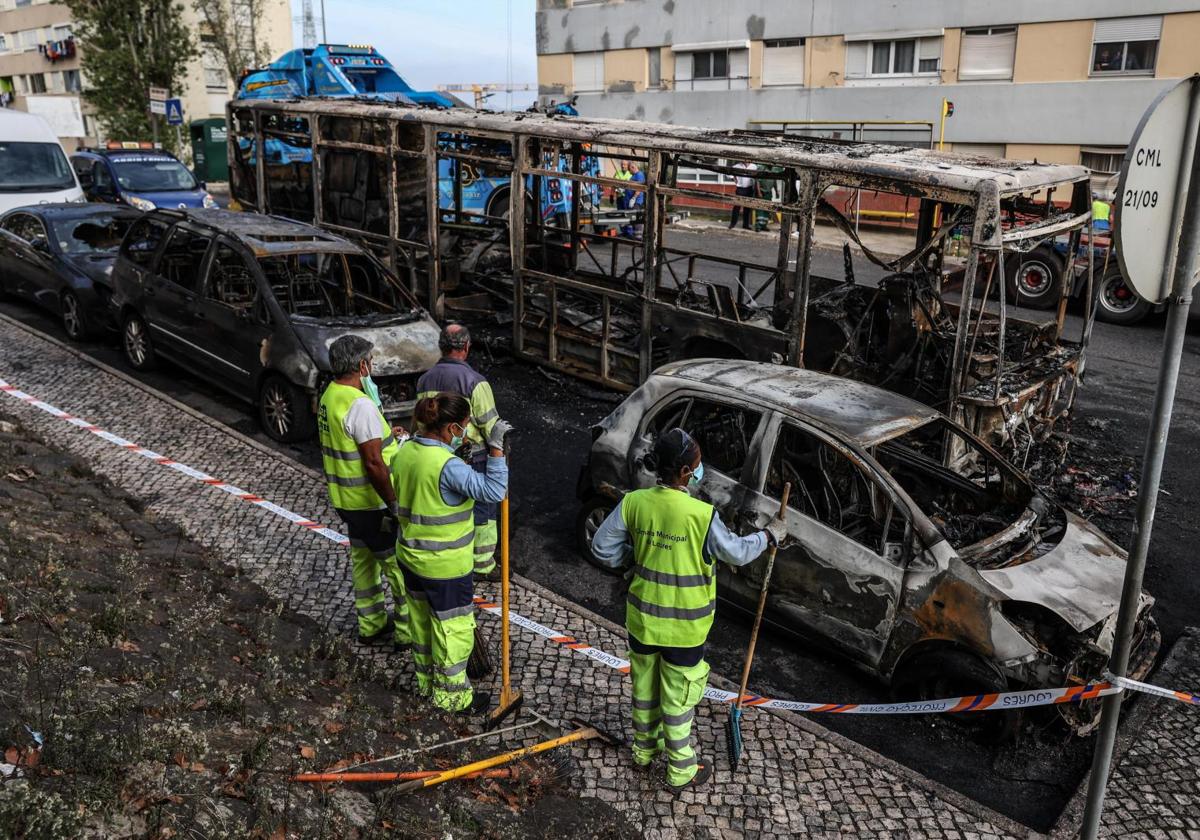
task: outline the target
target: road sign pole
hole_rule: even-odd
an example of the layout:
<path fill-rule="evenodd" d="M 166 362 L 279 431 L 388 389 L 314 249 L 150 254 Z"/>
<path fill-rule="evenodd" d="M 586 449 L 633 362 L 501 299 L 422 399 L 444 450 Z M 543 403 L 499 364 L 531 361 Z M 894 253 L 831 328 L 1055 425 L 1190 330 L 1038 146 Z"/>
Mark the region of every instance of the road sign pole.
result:
<path fill-rule="evenodd" d="M 1134 544 L 1128 559 L 1109 669 L 1114 676 L 1126 676 L 1157 501 L 1191 300 L 1191 290 L 1200 262 L 1200 147 L 1196 143 L 1200 82 L 1193 80 L 1183 151 L 1185 155 L 1178 179 L 1176 196 L 1186 193 L 1177 249 L 1165 257 L 1164 286 L 1169 282 L 1168 316 L 1150 431 L 1146 442 L 1134 534 Z M 1080 836 L 1085 840 L 1095 840 L 1098 834 L 1117 731 L 1123 693 L 1104 696 L 1101 709 L 1101 726 L 1095 749 Z"/>

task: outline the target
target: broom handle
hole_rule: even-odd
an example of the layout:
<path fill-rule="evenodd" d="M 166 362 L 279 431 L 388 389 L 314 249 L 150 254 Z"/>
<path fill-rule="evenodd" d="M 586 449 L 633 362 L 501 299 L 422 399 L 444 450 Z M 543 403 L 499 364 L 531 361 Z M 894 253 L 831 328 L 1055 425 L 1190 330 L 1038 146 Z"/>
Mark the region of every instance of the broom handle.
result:
<path fill-rule="evenodd" d="M 578 741 L 597 737 L 601 734 L 594 727 L 584 727 L 554 739 L 498 755 L 440 773 L 432 777 L 404 782 L 396 787 L 396 793 L 408 793 L 455 779 L 468 776 L 476 772 L 507 764 L 525 757 L 543 752 Z"/>
<path fill-rule="evenodd" d="M 291 777 L 290 781 L 295 782 L 330 783 L 345 782 L 387 782 L 421 780 L 439 775 L 441 771 L 358 772 L 301 773 Z M 515 772 L 514 768 L 495 768 L 471 773 L 462 778 L 512 778 Z"/>
<path fill-rule="evenodd" d="M 765 608 L 769 584 L 772 574 L 778 544 L 773 544 L 769 549 L 766 568 L 760 591 L 760 596 L 743 670 L 739 692 L 736 702 L 735 707 L 740 710 L 745 696 L 762 618 Z M 783 518 L 786 511 L 790 494 L 791 485 L 789 481 L 785 484 L 780 504 L 779 517 Z"/>
<path fill-rule="evenodd" d="M 502 703 L 506 703 L 511 695 L 510 678 L 510 643 L 509 620 L 510 599 L 509 538 L 509 497 L 507 493 L 500 503 L 500 528 L 499 541 L 501 572 L 501 604 L 502 620 L 501 635 Z"/>

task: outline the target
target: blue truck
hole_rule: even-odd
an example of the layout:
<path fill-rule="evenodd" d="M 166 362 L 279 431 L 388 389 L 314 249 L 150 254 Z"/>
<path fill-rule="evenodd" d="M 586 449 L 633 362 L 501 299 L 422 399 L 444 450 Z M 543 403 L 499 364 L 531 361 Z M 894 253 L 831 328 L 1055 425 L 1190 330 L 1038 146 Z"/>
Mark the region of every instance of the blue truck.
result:
<path fill-rule="evenodd" d="M 321 44 L 315 47 L 289 51 L 264 68 L 247 72 L 240 81 L 238 99 L 277 99 L 319 97 L 336 97 L 391 101 L 408 105 L 446 108 L 465 107 L 461 102 L 440 92 L 416 90 L 403 79 L 386 58 L 370 45 Z M 476 166 L 454 158 L 439 158 L 439 206 L 444 210 L 454 210 L 455 179 L 461 184 L 462 211 L 470 217 L 504 216 L 507 210 L 510 179 L 506 176 L 492 176 L 479 172 Z M 541 200 L 543 218 L 569 214 L 571 201 L 570 182 L 548 179 Z M 267 164 L 311 163 L 311 148 L 294 146 L 272 137 L 264 143 Z M 591 184 L 585 199 L 595 208 L 599 203 L 599 188 Z M 557 106 L 556 113 L 578 115 L 570 103 Z M 583 174 L 599 173 L 599 161 L 589 160 L 589 171 Z M 254 149 L 246 149 L 248 162 L 254 163 Z"/>

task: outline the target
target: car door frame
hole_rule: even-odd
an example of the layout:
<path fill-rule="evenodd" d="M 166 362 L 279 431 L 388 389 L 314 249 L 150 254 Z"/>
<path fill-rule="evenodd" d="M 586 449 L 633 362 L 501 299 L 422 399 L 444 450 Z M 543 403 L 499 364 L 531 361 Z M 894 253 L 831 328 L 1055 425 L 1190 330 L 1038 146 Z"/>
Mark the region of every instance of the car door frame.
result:
<path fill-rule="evenodd" d="M 200 334 L 211 334 L 212 339 L 219 339 L 218 333 L 224 330 L 241 330 L 262 328 L 263 338 L 269 342 L 275 331 L 275 316 L 268 302 L 271 297 L 267 284 L 257 260 L 249 249 L 235 239 L 219 232 L 214 238 L 207 254 L 199 291 L 194 306 Z M 227 246 L 244 261 L 253 279 L 257 295 L 256 302 L 248 318 L 237 313 L 236 309 L 207 296 L 218 251 L 222 245 Z M 213 344 L 213 352 L 205 351 L 205 365 L 215 384 L 242 398 L 254 401 L 264 369 L 263 354 L 261 350 L 251 361 L 240 357 L 227 358 L 220 355 L 220 348 L 236 349 L 236 343 L 215 340 Z M 257 316 L 258 311 L 265 313 L 273 321 L 264 324 Z M 232 370 L 233 380 L 228 379 Z"/>
<path fill-rule="evenodd" d="M 6 229 L 5 232 L 14 239 L 12 274 L 18 281 L 8 288 L 9 292 L 46 308 L 46 302 L 37 292 L 43 288 L 31 278 L 55 272 L 52 255 L 39 251 L 33 247 L 32 242 Z M 47 223 L 35 213 L 22 209 L 6 215 L 4 222 L 21 217 L 25 217 L 34 221 L 40 226 L 48 248 L 51 248 Z"/>
<path fill-rule="evenodd" d="M 153 262 L 153 269 L 146 272 L 147 276 L 143 284 L 144 294 L 148 294 L 152 302 L 145 306 L 143 315 L 149 328 L 155 336 L 155 345 L 182 366 L 207 377 L 209 373 L 206 358 L 214 355 L 194 340 L 196 328 L 195 305 L 212 257 L 216 236 L 213 232 L 182 220 L 170 226 L 166 237 L 158 247 Z M 205 236 L 210 242 L 197 269 L 198 276 L 197 291 L 190 291 L 166 278 L 163 271 L 163 261 L 172 238 L 180 231 L 193 235 Z M 165 315 L 165 302 L 173 302 L 172 297 L 179 300 L 178 316 Z"/>
<path fill-rule="evenodd" d="M 747 445 L 747 457 L 740 477 L 735 479 L 709 464 L 705 465 L 705 476 L 696 493 L 697 497 L 714 505 L 722 520 L 729 523 L 743 505 L 743 497 L 747 491 L 744 476 L 759 473 L 755 460 L 770 419 L 770 409 L 754 401 L 746 400 L 744 396 L 687 385 L 682 385 L 661 395 L 642 413 L 626 454 L 627 473 L 630 477 L 630 490 L 654 486 L 656 482 L 654 475 L 645 469 L 641 459 L 654 443 L 645 436 L 648 425 L 668 404 L 681 399 L 700 399 L 724 404 L 731 407 L 743 407 L 760 413 L 760 420 Z"/>
<path fill-rule="evenodd" d="M 869 576 L 881 579 L 890 586 L 879 621 L 869 630 L 801 604 L 784 603 L 777 588 L 768 598 L 768 613 L 788 626 L 797 619 L 801 635 L 831 644 L 838 652 L 871 668 L 877 668 L 887 651 L 904 599 L 908 567 L 917 551 L 917 523 L 920 512 L 891 478 L 863 451 L 813 422 L 772 409 L 760 441 L 761 450 L 755 460 L 758 470 L 743 499 L 738 518 L 746 526 L 760 528 L 778 512 L 779 500 L 768 495 L 764 486 L 781 432 L 790 423 L 828 446 L 851 463 L 876 490 L 881 492 L 907 520 L 898 558 L 891 559 L 789 505 L 785 516 L 789 535 L 779 549 L 774 579 L 780 578 L 780 566 L 796 556 L 793 552 L 803 549 L 805 539 L 836 545 L 847 553 L 839 566 L 836 555 L 826 565 L 849 583 L 846 572 L 857 575 L 859 581 Z M 733 588 L 757 592 L 761 581 L 761 570 L 756 578 L 752 570 L 765 564 L 763 557 L 738 573 L 739 581 L 729 581 Z M 741 591 L 741 601 L 749 593 Z M 862 568 L 851 568 L 858 561 Z"/>

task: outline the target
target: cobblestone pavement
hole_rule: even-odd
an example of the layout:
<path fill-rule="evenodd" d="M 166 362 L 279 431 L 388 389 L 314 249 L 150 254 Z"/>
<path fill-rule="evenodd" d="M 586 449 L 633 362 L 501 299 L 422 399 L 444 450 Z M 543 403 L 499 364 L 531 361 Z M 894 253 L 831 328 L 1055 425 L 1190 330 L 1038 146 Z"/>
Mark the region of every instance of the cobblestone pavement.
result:
<path fill-rule="evenodd" d="M 579 792 L 614 803 L 652 838 L 698 837 L 867 836 L 985 838 L 1030 834 L 1023 828 L 881 756 L 794 715 L 750 710 L 742 721 L 746 745 L 740 774 L 732 778 L 726 762 L 723 729 L 726 712 L 706 702 L 697 711 L 696 732 L 702 752 L 717 762 L 715 780 L 700 791 L 671 796 L 657 776 L 636 772 L 626 751 L 591 743 L 577 749 Z M 335 528 L 339 526 L 316 473 L 0 316 L 0 376 L 24 391 L 125 438 Z M 193 538 L 245 572 L 275 596 L 341 635 L 355 632 L 350 583 L 344 551 L 318 534 L 111 444 L 30 406 L 15 409 L 50 441 L 86 459 L 96 472 L 147 502 L 147 508 L 178 523 Z M 529 706 L 557 719 L 590 719 L 630 738 L 628 681 L 619 673 L 524 631 L 513 629 L 513 672 Z M 625 650 L 619 629 L 525 580 L 514 586 L 514 611 L 617 655 Z M 1191 817 L 1173 817 L 1179 826 L 1196 827 L 1196 796 L 1178 805 L 1162 799 L 1152 804 L 1140 792 L 1150 783 L 1125 762 L 1119 770 L 1108 812 L 1119 831 L 1148 818 L 1161 825 L 1181 807 L 1190 807 Z M 411 667 L 403 657 L 363 648 L 380 667 L 398 671 L 400 684 L 407 685 Z M 1171 771 L 1188 776 L 1195 794 L 1195 765 L 1184 764 Z M 498 621 L 485 615 L 480 624 L 492 637 L 499 632 Z M 1179 725 L 1195 736 L 1195 718 L 1179 717 Z M 1166 742 L 1179 734 L 1163 730 Z"/>
<path fill-rule="evenodd" d="M 1108 785 L 1102 831 L 1105 836 L 1127 836 L 1150 837 L 1159 840 L 1195 840 L 1200 837 L 1200 774 L 1196 758 L 1200 753 L 1200 717 L 1195 706 L 1142 694 L 1124 722 L 1119 748 L 1124 750 L 1115 764 Z M 1181 637 L 1148 681 L 1164 687 L 1193 691 L 1200 685 L 1200 629 L 1190 628 Z M 1053 833 L 1054 837 L 1074 837 L 1081 818 L 1086 782 L 1061 817 Z"/>

